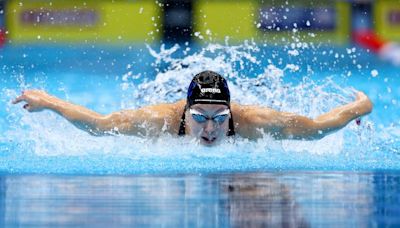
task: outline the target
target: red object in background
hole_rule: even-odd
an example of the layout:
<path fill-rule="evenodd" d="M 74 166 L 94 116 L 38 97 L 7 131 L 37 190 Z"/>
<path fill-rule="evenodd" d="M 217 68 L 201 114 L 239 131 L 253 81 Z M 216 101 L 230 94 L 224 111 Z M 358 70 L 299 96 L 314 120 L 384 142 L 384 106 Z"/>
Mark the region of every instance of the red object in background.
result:
<path fill-rule="evenodd" d="M 6 35 L 4 30 L 0 29 L 0 47 L 4 45 L 6 41 Z"/>
<path fill-rule="evenodd" d="M 397 66 L 400 66 L 400 43 L 393 42 L 385 40 L 379 36 L 373 31 L 368 29 L 364 29 L 366 30 L 361 30 L 353 32 L 352 36 L 355 43 L 365 48 L 370 50 L 378 55 L 381 59 L 389 62 Z"/>
<path fill-rule="evenodd" d="M 380 38 L 374 31 L 370 30 L 360 30 L 362 31 L 357 31 L 353 32 L 353 38 L 354 42 L 360 45 L 365 48 L 369 49 L 374 52 L 379 52 L 379 51 L 387 42 Z"/>

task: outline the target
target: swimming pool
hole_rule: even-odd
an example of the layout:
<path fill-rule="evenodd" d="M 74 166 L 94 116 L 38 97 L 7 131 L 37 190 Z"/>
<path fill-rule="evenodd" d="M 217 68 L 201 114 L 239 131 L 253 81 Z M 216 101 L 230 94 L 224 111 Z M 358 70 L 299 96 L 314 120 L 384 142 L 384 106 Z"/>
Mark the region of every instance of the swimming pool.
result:
<path fill-rule="evenodd" d="M 400 70 L 381 61 L 372 54 L 358 48 L 300 44 L 273 47 L 246 42 L 240 45 L 226 45 L 151 47 L 142 46 L 114 47 L 86 46 L 8 46 L 0 50 L 1 99 L 0 124 L 0 172 L 0 199 L 0 225 L 60 225 L 115 224 L 119 225 L 216 226 L 296 224 L 300 226 L 366 226 L 399 225 L 400 179 L 399 123 Z M 362 120 L 362 125 L 350 124 L 346 128 L 318 141 L 275 141 L 266 136 L 259 141 L 236 140 L 211 149 L 197 145 L 191 139 L 166 136 L 156 139 L 118 136 L 94 137 L 76 129 L 67 122 L 51 112 L 27 113 L 20 107 L 11 105 L 9 101 L 26 88 L 42 88 L 52 94 L 103 113 L 161 102 L 171 102 L 184 98 L 186 88 L 193 74 L 206 69 L 214 70 L 228 75 L 233 101 L 248 104 L 260 104 L 313 117 L 338 105 L 353 100 L 353 88 L 367 92 L 374 104 L 374 111 Z M 38 207 L 38 213 L 31 214 Z"/>

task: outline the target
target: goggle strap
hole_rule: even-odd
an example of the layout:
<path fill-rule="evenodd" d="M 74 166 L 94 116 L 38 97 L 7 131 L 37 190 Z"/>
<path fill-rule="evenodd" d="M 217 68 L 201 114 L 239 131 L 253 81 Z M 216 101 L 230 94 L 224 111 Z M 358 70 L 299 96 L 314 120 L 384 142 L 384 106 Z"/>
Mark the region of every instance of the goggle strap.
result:
<path fill-rule="evenodd" d="M 218 113 L 211 118 L 213 118 L 217 116 L 223 115 L 227 115 L 230 114 L 230 110 L 228 109 L 226 109 Z M 207 117 L 204 114 L 194 109 L 189 109 L 190 114 L 201 115 Z"/>

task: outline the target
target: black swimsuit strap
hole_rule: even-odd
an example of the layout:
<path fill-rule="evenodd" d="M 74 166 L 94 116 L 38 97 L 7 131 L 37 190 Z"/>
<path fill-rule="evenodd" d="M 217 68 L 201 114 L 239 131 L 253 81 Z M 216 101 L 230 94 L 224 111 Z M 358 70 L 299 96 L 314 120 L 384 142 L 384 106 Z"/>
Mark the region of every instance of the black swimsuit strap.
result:
<path fill-rule="evenodd" d="M 186 104 L 180 121 L 180 125 L 178 135 L 180 136 L 185 135 L 185 113 L 187 109 L 187 105 Z"/>
<path fill-rule="evenodd" d="M 227 135 L 228 136 L 234 136 L 235 134 L 234 124 L 232 112 L 231 113 L 231 118 L 229 120 L 229 129 Z"/>
<path fill-rule="evenodd" d="M 185 135 L 185 113 L 187 109 L 187 105 L 186 104 L 180 121 L 180 125 L 178 135 L 181 136 Z M 227 135 L 228 136 L 234 136 L 235 134 L 233 118 L 232 113 L 231 114 L 231 118 L 229 120 L 229 129 Z"/>

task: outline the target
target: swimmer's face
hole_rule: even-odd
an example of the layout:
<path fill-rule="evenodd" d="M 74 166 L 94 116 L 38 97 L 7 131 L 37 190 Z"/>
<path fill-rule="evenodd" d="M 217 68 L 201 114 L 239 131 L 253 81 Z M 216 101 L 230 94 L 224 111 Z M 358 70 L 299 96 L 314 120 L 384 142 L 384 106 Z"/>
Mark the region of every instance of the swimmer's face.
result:
<path fill-rule="evenodd" d="M 188 133 L 193 136 L 200 140 L 201 144 L 209 146 L 214 145 L 218 143 L 226 136 L 229 129 L 230 110 L 226 105 L 212 104 L 195 104 L 188 109 L 186 114 L 187 118 L 186 118 L 188 126 Z"/>

